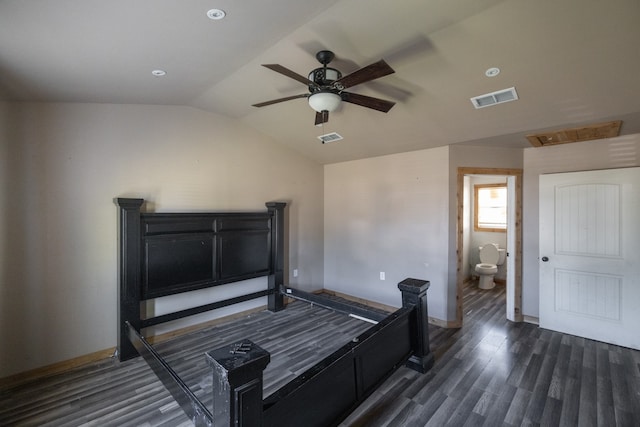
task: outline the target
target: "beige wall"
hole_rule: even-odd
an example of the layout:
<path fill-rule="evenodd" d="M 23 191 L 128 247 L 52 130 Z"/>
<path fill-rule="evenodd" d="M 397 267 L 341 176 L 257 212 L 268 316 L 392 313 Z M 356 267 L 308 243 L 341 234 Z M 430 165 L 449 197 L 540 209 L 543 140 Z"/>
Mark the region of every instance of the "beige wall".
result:
<path fill-rule="evenodd" d="M 116 344 L 116 296 L 117 292 L 116 237 L 117 211 L 113 197 L 144 197 L 152 210 L 264 210 L 266 201 L 289 201 L 289 264 L 299 267 L 300 276 L 294 279 L 301 289 L 322 288 L 323 276 L 323 168 L 227 118 L 186 107 L 92 104 L 1 104 L 0 109 L 0 146 L 2 174 L 0 230 L 2 234 L 0 282 L 0 377 L 112 347 Z M 219 298 L 233 290 L 218 288 L 206 297 Z M 164 309 L 159 301 L 157 311 Z"/>
<path fill-rule="evenodd" d="M 534 317 L 538 317 L 539 301 L 539 202 L 539 175 L 547 173 L 555 173 L 640 166 L 640 133 L 606 140 L 600 140 L 537 148 L 528 148 L 524 150 L 523 208 L 524 212 L 523 219 L 523 314 Z"/>
<path fill-rule="evenodd" d="M 446 319 L 447 270 L 448 188 L 448 147 L 439 148 L 333 164 L 325 166 L 325 288 L 397 307 L 401 306 L 401 296 L 396 284 L 408 277 L 429 280 L 431 284 L 428 295 L 430 317 Z M 386 280 L 380 280 L 379 272 L 385 272 Z"/>

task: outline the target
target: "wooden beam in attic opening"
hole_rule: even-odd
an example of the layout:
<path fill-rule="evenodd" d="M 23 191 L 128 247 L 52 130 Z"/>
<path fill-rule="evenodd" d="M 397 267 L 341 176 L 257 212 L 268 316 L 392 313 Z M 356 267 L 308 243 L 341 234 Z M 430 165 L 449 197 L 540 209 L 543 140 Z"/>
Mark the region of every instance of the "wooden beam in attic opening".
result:
<path fill-rule="evenodd" d="M 586 126 L 546 132 L 526 136 L 532 146 L 539 147 L 599 139 L 610 138 L 618 136 L 622 122 L 621 120 L 590 125 Z"/>

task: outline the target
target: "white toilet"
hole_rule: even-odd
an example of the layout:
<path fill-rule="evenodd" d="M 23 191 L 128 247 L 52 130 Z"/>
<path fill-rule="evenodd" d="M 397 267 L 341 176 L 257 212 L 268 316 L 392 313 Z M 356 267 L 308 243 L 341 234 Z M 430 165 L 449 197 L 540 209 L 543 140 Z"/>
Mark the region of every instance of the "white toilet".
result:
<path fill-rule="evenodd" d="M 491 289 L 495 286 L 494 277 L 498 270 L 498 266 L 504 263 L 506 256 L 506 249 L 499 249 L 497 244 L 491 243 L 479 247 L 479 254 L 480 262 L 474 267 L 479 276 L 479 282 L 478 287 L 481 289 Z"/>

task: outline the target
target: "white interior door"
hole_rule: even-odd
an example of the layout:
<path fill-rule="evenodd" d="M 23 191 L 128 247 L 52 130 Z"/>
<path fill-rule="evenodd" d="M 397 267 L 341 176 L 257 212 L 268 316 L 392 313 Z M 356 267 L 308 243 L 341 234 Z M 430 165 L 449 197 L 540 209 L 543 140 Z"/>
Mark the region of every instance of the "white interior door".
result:
<path fill-rule="evenodd" d="M 540 176 L 540 327 L 623 346 L 640 349 L 640 225 L 640 168 L 604 170 L 544 175 Z"/>

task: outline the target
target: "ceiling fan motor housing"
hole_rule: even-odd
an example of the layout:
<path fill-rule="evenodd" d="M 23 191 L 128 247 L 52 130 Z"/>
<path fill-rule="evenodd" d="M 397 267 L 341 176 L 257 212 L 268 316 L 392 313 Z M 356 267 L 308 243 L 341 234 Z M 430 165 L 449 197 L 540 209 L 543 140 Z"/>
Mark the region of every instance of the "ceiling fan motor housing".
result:
<path fill-rule="evenodd" d="M 310 91 L 313 92 L 317 91 L 323 87 L 328 87 L 335 81 L 341 78 L 342 76 L 341 72 L 336 69 L 328 67 L 322 67 L 313 70 L 308 76 L 309 80 L 315 83 L 315 85 L 309 85 Z M 320 85 L 320 88 L 316 87 Z"/>

